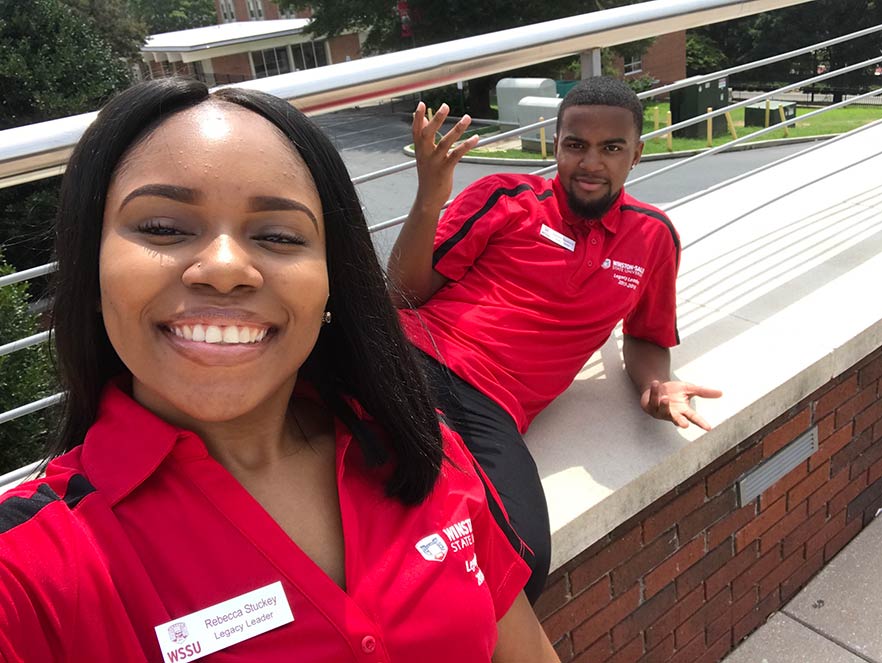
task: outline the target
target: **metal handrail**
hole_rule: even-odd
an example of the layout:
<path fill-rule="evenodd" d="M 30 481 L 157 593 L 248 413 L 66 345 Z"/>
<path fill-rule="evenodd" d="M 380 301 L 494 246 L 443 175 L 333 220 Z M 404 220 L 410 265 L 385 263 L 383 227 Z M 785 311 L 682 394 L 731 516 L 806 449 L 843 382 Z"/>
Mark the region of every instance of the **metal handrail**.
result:
<path fill-rule="evenodd" d="M 882 25 L 877 25 L 847 34 L 840 37 L 816 43 L 812 45 L 729 68 L 712 73 L 690 77 L 674 83 L 639 93 L 638 97 L 642 99 L 656 96 L 686 87 L 716 80 L 746 71 L 762 67 L 790 59 L 834 45 L 866 36 L 882 31 Z"/>
<path fill-rule="evenodd" d="M 57 269 L 57 262 L 52 262 L 36 267 L 8 274 L 0 277 L 0 288 L 20 282 L 28 280 L 52 273 Z"/>
<path fill-rule="evenodd" d="M 794 121 L 793 119 L 786 119 L 782 121 L 716 147 L 707 149 L 691 157 L 677 160 L 672 164 L 630 181 L 631 186 L 692 162 L 697 159 L 719 153 L 752 139 L 774 131 Z M 799 118 L 804 120 L 847 105 L 863 99 L 882 95 L 882 88 L 838 102 L 803 115 Z"/>
<path fill-rule="evenodd" d="M 686 28 L 737 18 L 768 10 L 806 3 L 814 0 L 655 0 L 639 4 L 436 45 L 233 85 L 262 90 L 293 101 L 306 112 L 316 114 L 438 86 L 569 55 L 598 47 L 609 46 Z M 0 132 L 0 188 L 61 173 L 73 146 L 97 114 L 91 113 Z M 822 48 L 882 31 L 882 24 L 774 56 L 710 74 L 695 76 L 637 95 L 646 98 L 793 58 Z M 652 138 L 799 87 L 882 61 L 882 57 L 816 76 L 651 133 L 643 138 Z M 0 424 L 60 403 L 65 395 L 59 393 L 0 414 Z M 0 287 L 50 273 L 56 267 L 54 263 L 0 277 Z M 552 118 L 479 140 L 478 145 L 485 145 L 554 124 L 556 118 Z M 0 346 L 0 356 L 47 341 L 48 331 Z M 355 177 L 352 183 L 359 184 L 415 167 L 414 161 Z M 791 119 L 702 153 L 705 157 L 774 130 Z M 800 117 L 805 118 L 882 93 L 878 90 Z M 635 184 L 699 158 L 692 157 L 629 182 Z M 408 217 L 404 215 L 370 226 L 371 233 L 399 224 Z M 552 172 L 557 166 L 541 169 L 536 174 Z M 9 476 L 0 476 L 0 491 Z M 36 469 L 37 463 L 16 472 Z"/>
<path fill-rule="evenodd" d="M 734 74 L 769 65 L 834 45 L 882 31 L 882 25 L 877 25 L 808 46 L 708 74 L 690 77 L 674 83 L 638 93 L 638 97 L 644 99 L 653 97 L 690 86 L 720 79 Z M 871 60 L 848 69 L 842 69 L 826 73 L 726 107 L 642 136 L 646 140 L 694 124 L 785 91 L 830 78 L 836 75 L 874 63 L 879 60 Z M 478 147 L 490 144 L 555 124 L 555 117 L 483 138 L 477 143 Z M 55 270 L 55 262 L 35 268 L 0 277 L 0 287 L 50 273 Z M 360 184 L 411 169 L 417 166 L 413 160 L 359 176 L 352 179 L 353 184 Z M 393 227 L 404 220 L 407 216 L 399 216 L 371 227 L 372 231 Z M 551 168 L 538 171 L 542 173 L 553 172 Z M 0 148 L 0 164 L 4 152 Z M 52 122 L 33 126 L 47 126 Z M 0 132 L 1 138 L 6 132 Z M 89 117 L 95 117 L 93 112 Z"/>
<path fill-rule="evenodd" d="M 819 141 L 795 153 L 790 154 L 746 172 L 740 174 L 711 186 L 678 199 L 663 206 L 662 209 L 667 212 L 682 205 L 719 190 L 726 186 L 731 185 L 748 177 L 772 168 L 807 154 L 822 147 L 826 144 L 832 144 L 862 131 L 876 127 L 882 124 L 882 119 L 880 119 L 847 132 L 833 136 L 823 142 Z"/>
<path fill-rule="evenodd" d="M 644 141 L 666 135 L 670 132 L 694 125 L 729 112 L 773 97 L 777 95 L 882 62 L 882 55 L 862 62 L 826 72 L 749 98 L 648 133 L 641 136 Z M 784 60 L 783 56 L 774 56 L 747 64 L 701 76 L 691 77 L 670 85 L 642 92 L 637 95 L 641 99 L 651 98 L 665 92 L 672 91 L 690 85 L 716 80 L 738 72 Z M 475 147 L 480 147 L 550 126 L 556 122 L 555 117 L 495 134 L 479 140 Z M 0 277 L 0 287 L 51 273 L 58 264 L 53 262 L 27 270 Z M 352 178 L 352 182 L 357 185 L 416 168 L 416 161 L 410 161 Z M 842 38 L 822 42 L 784 54 L 790 57 L 823 48 L 833 43 L 841 43 Z M 371 226 L 369 230 L 374 232 L 392 227 L 405 221 L 408 215 L 402 215 Z M 850 97 L 846 102 L 825 107 L 821 112 L 852 103 L 859 99 L 877 96 L 873 93 Z M 882 25 L 849 34 L 853 38 L 882 31 Z M 553 165 L 532 174 L 546 174 L 555 170 Z M 647 179 L 665 170 L 659 170 L 631 183 Z M 739 144 L 739 140 L 727 143 L 724 148 Z M 748 138 L 764 134 L 764 132 L 751 134 Z M 700 155 L 707 156 L 711 152 L 704 151 Z M 2 346 L 0 350 L 0 356 L 4 355 Z M 772 126 L 777 128 L 781 123 Z M 810 115 L 818 114 L 818 110 Z"/>
<path fill-rule="evenodd" d="M 35 476 L 41 472 L 45 463 L 46 462 L 41 460 L 29 464 L 0 476 L 0 493 L 6 487 L 24 480 L 31 476 Z"/>
<path fill-rule="evenodd" d="M 49 340 L 50 335 L 50 331 L 44 331 L 0 346 L 0 357 L 7 355 L 20 350 L 40 344 Z"/>
<path fill-rule="evenodd" d="M 262 90 L 297 103 L 298 107 L 310 114 L 321 113 L 510 70 L 518 67 L 556 59 L 596 48 L 624 43 L 673 31 L 686 29 L 813 1 L 809 0 L 652 0 L 643 3 L 520 27 L 495 33 L 276 76 L 233 85 Z M 62 169 L 75 143 L 94 118 L 94 113 L 0 131 L 0 188 L 57 174 Z"/>
<path fill-rule="evenodd" d="M 15 419 L 55 405 L 61 402 L 64 397 L 64 393 L 58 393 L 53 395 L 49 396 L 2 413 L 0 413 L 0 424 L 2 424 Z"/>
<path fill-rule="evenodd" d="M 679 123 L 651 132 L 643 136 L 644 140 L 655 138 L 684 127 L 693 125 L 724 114 L 730 111 L 750 105 L 759 101 L 773 98 L 777 95 L 825 80 L 882 62 L 882 55 L 851 65 L 850 65 L 802 80 L 782 87 L 772 91 L 760 94 L 745 100 L 739 101 L 725 107 L 708 112 Z M 858 97 L 854 96 L 847 101 L 852 104 Z"/>

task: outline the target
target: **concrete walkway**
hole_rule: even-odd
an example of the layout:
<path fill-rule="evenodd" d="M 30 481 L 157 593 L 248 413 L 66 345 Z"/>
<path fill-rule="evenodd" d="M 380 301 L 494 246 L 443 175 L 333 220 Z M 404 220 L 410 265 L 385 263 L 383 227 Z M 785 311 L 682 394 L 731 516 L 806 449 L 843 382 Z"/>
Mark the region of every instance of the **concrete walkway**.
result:
<path fill-rule="evenodd" d="M 725 663 L 882 663 L 882 517 L 871 523 L 794 598 L 779 612 L 775 614 L 725 659 Z"/>

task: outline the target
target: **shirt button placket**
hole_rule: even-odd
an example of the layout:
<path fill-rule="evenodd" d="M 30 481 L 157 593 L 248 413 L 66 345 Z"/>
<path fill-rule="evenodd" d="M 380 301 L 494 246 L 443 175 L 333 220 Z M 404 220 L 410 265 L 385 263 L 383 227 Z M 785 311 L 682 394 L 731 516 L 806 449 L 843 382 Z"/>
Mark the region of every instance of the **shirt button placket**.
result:
<path fill-rule="evenodd" d="M 600 264 L 601 244 L 601 238 L 602 230 L 596 222 L 591 222 L 588 227 L 588 233 L 584 242 L 580 244 L 584 251 L 583 257 L 579 264 L 578 268 L 573 274 L 570 280 L 571 287 L 580 288 Z"/>

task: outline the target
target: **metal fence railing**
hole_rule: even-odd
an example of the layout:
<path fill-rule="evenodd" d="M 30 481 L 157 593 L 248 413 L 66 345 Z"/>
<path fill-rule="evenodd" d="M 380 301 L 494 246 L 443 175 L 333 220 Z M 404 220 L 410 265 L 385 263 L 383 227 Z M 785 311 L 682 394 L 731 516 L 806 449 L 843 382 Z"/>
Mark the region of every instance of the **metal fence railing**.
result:
<path fill-rule="evenodd" d="M 616 44 L 808 2 L 813 0 L 658 0 L 427 47 L 242 83 L 243 87 L 260 89 L 297 102 L 299 108 L 314 114 L 438 86 Z M 77 140 L 96 114 L 91 113 L 0 132 L 0 188 L 59 174 Z M 659 96 L 684 87 L 718 79 L 882 31 L 880 25 L 758 61 L 702 76 L 691 77 L 641 94 L 642 98 Z M 772 92 L 759 94 L 690 120 L 645 135 L 645 140 L 745 106 L 882 61 L 881 57 L 815 76 Z M 64 395 L 56 394 L 0 414 L 0 424 L 57 404 Z M 0 287 L 43 276 L 54 271 L 54 264 L 47 265 L 0 277 Z M 49 340 L 47 331 L 0 345 L 0 357 Z M 554 123 L 553 119 L 481 139 L 479 146 L 513 137 Z M 412 161 L 353 178 L 358 185 L 415 167 Z M 782 122 L 708 151 L 692 159 L 714 154 L 778 128 Z M 689 162 L 685 158 L 629 183 L 641 182 Z M 372 225 L 372 233 L 402 223 L 406 214 Z M 29 474 L 36 466 L 0 478 L 0 486 Z M 847 101 L 851 103 L 877 99 L 882 89 Z M 535 172 L 542 175 L 556 169 L 552 166 Z"/>

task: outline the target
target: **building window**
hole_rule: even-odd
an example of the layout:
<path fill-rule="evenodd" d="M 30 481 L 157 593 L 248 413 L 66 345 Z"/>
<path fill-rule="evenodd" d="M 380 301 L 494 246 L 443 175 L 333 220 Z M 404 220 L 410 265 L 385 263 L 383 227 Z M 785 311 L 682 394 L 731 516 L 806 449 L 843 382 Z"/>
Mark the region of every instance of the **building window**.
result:
<path fill-rule="evenodd" d="M 317 41 L 291 45 L 294 62 L 295 70 L 309 69 L 327 65 L 328 63 L 325 40 Z"/>
<path fill-rule="evenodd" d="M 629 75 L 637 74 L 642 72 L 642 58 L 636 58 L 632 60 L 624 63 L 624 73 L 626 76 Z"/>
<path fill-rule="evenodd" d="M 286 46 L 260 51 L 256 51 L 251 53 L 256 78 L 261 78 L 290 72 L 292 70 Z"/>
<path fill-rule="evenodd" d="M 220 6 L 222 20 L 224 23 L 236 21 L 235 9 L 233 4 L 233 0 L 220 0 L 219 4 Z"/>
<path fill-rule="evenodd" d="M 247 5 L 249 16 L 249 20 L 264 20 L 264 14 L 262 0 L 247 0 Z"/>
<path fill-rule="evenodd" d="M 278 9 L 280 18 L 285 19 L 292 19 L 297 18 L 296 14 L 298 14 L 296 10 L 292 8 L 288 8 L 284 9 L 280 8 Z"/>

